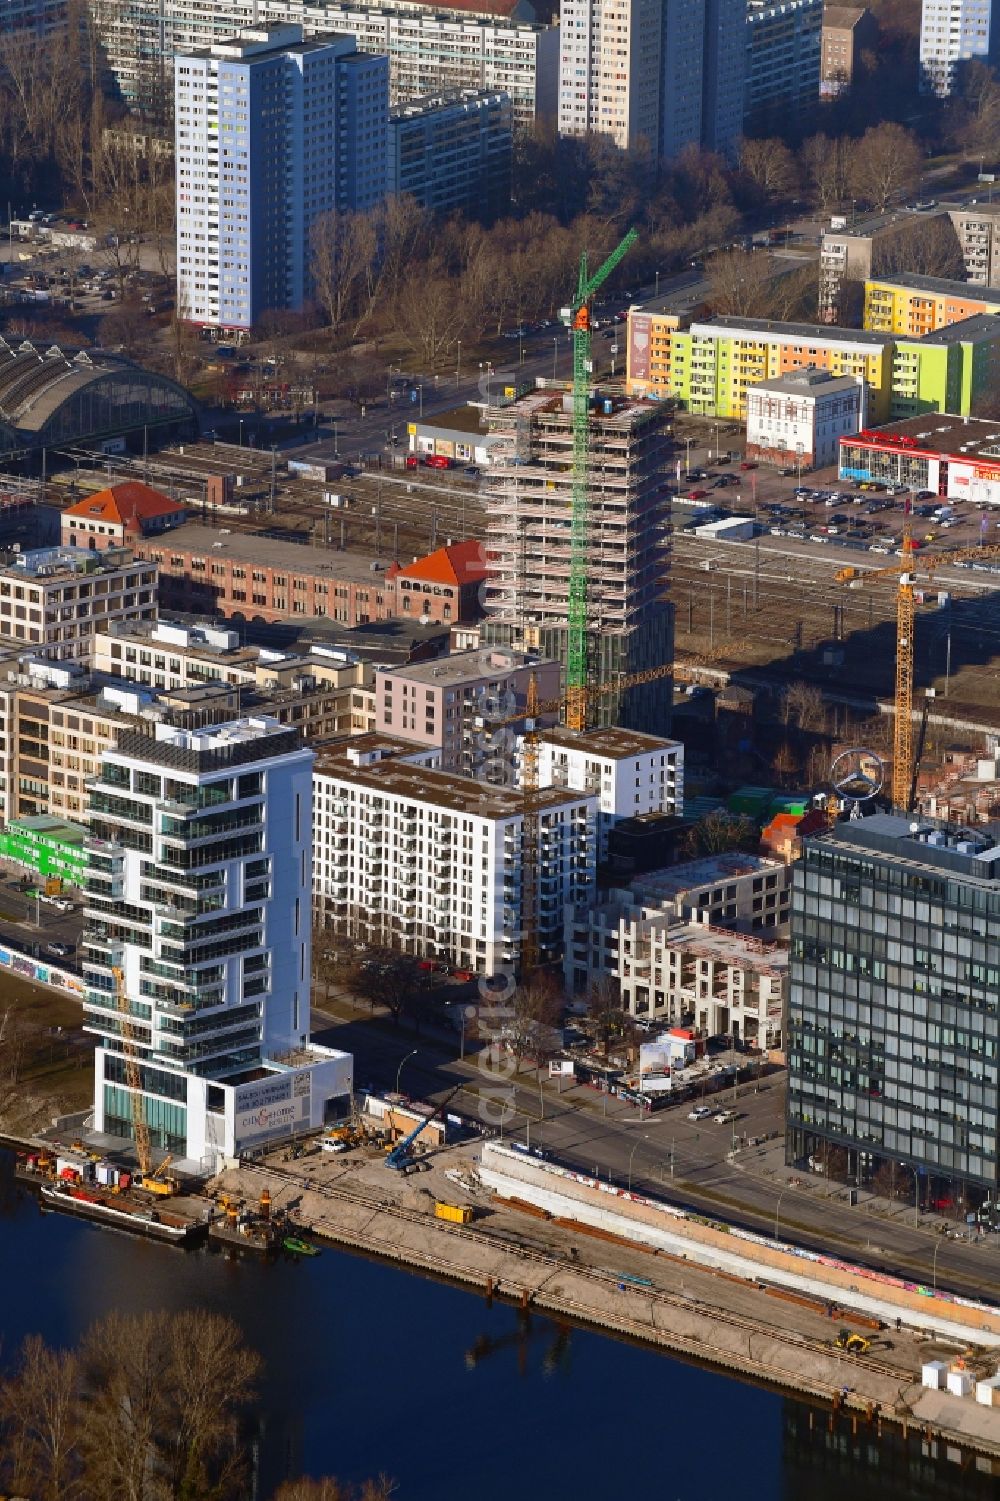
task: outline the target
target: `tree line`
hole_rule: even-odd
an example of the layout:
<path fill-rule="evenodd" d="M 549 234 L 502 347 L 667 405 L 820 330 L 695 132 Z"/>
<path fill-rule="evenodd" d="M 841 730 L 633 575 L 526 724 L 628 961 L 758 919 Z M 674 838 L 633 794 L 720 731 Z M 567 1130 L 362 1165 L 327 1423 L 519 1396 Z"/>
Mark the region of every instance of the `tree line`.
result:
<path fill-rule="evenodd" d="M 254 1492 L 250 1442 L 258 1422 L 258 1384 L 263 1365 L 231 1318 L 214 1313 L 187 1311 L 178 1313 L 110 1314 L 92 1326 L 74 1349 L 54 1349 L 36 1334 L 25 1340 L 11 1370 L 0 1381 L 0 1488 L 33 1501 L 209 1501 L 240 1501 Z M 356 1488 L 330 1478 L 292 1480 L 278 1488 L 273 1501 L 386 1501 L 395 1493 L 395 1484 L 383 1475 Z"/>
<path fill-rule="evenodd" d="M 0 195 L 15 208 L 29 202 L 57 203 L 82 215 L 100 237 L 111 237 L 120 242 L 116 262 L 125 272 L 135 263 L 138 240 L 144 237 L 168 249 L 174 221 L 174 182 L 171 144 L 108 100 L 102 88 L 102 53 L 84 0 L 67 0 L 67 24 L 58 39 L 41 37 L 13 28 L 0 31 Z"/>

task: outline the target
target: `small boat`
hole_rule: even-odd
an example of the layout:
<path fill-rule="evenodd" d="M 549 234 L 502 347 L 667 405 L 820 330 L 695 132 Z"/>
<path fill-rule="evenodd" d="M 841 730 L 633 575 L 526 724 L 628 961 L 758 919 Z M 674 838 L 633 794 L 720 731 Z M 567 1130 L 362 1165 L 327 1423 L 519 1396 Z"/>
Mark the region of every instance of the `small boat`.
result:
<path fill-rule="evenodd" d="M 296 1236 L 287 1236 L 283 1242 L 284 1249 L 295 1254 L 307 1256 L 315 1256 L 320 1254 L 320 1248 Z"/>

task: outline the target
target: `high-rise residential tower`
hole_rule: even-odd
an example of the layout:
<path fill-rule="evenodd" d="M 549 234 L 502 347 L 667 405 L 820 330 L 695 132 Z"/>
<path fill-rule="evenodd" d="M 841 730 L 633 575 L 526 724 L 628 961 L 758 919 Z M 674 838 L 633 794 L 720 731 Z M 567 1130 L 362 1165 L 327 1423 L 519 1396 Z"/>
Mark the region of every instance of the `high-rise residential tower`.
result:
<path fill-rule="evenodd" d="M 592 132 L 607 135 L 623 150 L 646 144 L 654 157 L 675 158 L 686 146 L 699 145 L 733 156 L 742 131 L 746 32 L 746 0 L 561 0 L 559 126 L 562 134 L 581 135 Z"/>
<path fill-rule="evenodd" d="M 588 603 L 590 678 L 594 689 L 608 689 L 619 677 L 669 666 L 673 652 L 673 616 L 667 597 L 670 549 L 670 505 L 667 485 L 669 409 L 663 403 L 621 398 L 598 390 L 592 398 L 588 466 Z M 487 586 L 486 618 L 481 629 L 483 643 L 539 651 L 566 664 L 573 491 L 573 419 L 571 394 L 560 390 L 538 390 L 488 411 L 490 428 L 507 439 L 488 475 L 488 549 L 495 573 Z M 624 692 L 593 693 L 591 721 L 664 735 L 670 726 L 671 680 L 666 675 Z"/>
<path fill-rule="evenodd" d="M 1000 0 L 923 0 L 922 4 L 919 54 L 922 90 L 945 98 L 954 92 L 962 64 L 974 60 L 995 64 L 1000 46 Z"/>
<path fill-rule="evenodd" d="M 132 1132 L 132 1103 L 122 1048 L 121 997 L 114 972 L 120 971 L 141 1070 L 144 1115 L 156 1146 L 196 1163 L 237 1152 L 249 1140 L 283 1124 L 322 1123 L 328 1104 L 350 1090 L 350 1059 L 308 1047 L 311 969 L 312 753 L 303 747 L 298 733 L 262 716 L 193 732 L 158 723 L 153 734 L 127 730 L 107 753 L 89 794 L 90 856 L 82 946 L 86 1028 L 97 1034 L 94 1129 L 127 1138 Z"/>
<path fill-rule="evenodd" d="M 177 310 L 183 319 L 208 327 L 249 330 L 267 309 L 300 310 L 309 293 L 312 230 L 316 221 L 329 210 L 365 210 L 385 196 L 387 158 L 388 60 L 358 52 L 351 36 L 304 39 L 301 26 L 287 25 L 242 32 L 234 39 L 175 58 L 175 119 L 177 194 Z"/>

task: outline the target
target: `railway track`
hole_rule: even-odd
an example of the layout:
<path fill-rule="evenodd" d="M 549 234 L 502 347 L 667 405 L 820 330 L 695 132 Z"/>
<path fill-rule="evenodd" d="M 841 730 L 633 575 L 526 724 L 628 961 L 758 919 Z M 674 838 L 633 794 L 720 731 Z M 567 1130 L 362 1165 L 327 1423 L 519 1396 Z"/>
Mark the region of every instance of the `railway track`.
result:
<path fill-rule="evenodd" d="M 653 1287 L 636 1286 L 632 1290 L 649 1299 L 651 1306 L 690 1312 L 692 1306 L 703 1309 L 707 1318 L 752 1337 L 758 1335 L 778 1340 L 798 1350 L 807 1349 L 822 1355 L 841 1359 L 850 1367 L 862 1360 L 866 1369 L 903 1383 L 914 1379 L 912 1370 L 869 1355 L 859 1357 L 837 1349 L 831 1343 L 740 1314 L 704 1300 Z M 289 1170 L 246 1161 L 240 1168 L 262 1174 L 319 1196 L 376 1214 L 387 1214 L 405 1223 L 427 1227 L 428 1215 L 362 1189 L 348 1189 L 304 1179 Z M 569 1263 L 564 1257 L 541 1250 L 519 1239 L 516 1243 L 503 1233 L 490 1238 L 528 1261 L 551 1276 L 571 1270 L 575 1276 L 611 1292 L 619 1286 L 622 1276 L 610 1270 Z M 434 1221 L 434 1228 L 462 1241 L 483 1245 L 483 1233 L 450 1223 Z M 481 1267 L 465 1264 L 456 1269 L 480 1281 L 484 1275 Z M 694 1264 L 691 1269 L 710 1273 L 712 1269 Z M 584 1316 L 586 1305 L 577 1304 Z M 447 1272 L 449 1267 L 442 1265 L 440 1270 Z"/>

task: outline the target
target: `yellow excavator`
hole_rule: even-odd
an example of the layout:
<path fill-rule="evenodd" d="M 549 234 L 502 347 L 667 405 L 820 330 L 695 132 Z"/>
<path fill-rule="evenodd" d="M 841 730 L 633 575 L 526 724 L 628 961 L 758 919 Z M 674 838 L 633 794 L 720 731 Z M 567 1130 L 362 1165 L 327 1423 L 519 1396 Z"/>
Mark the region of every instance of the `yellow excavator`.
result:
<path fill-rule="evenodd" d="M 147 1192 L 161 1196 L 171 1196 L 179 1192 L 179 1184 L 177 1178 L 166 1175 L 166 1170 L 172 1160 L 172 1156 L 167 1156 L 156 1168 L 142 1174 L 142 1180 L 139 1186 Z"/>
<path fill-rule="evenodd" d="M 834 1343 L 836 1348 L 845 1350 L 850 1353 L 861 1355 L 866 1354 L 871 1346 L 871 1340 L 857 1333 L 852 1332 L 845 1328 L 841 1328 Z"/>

